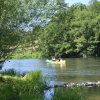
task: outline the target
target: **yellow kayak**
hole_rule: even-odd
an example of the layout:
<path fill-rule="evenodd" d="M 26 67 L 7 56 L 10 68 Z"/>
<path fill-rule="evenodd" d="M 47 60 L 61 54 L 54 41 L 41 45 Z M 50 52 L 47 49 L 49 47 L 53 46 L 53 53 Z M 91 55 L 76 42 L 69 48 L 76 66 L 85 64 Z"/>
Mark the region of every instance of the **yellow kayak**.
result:
<path fill-rule="evenodd" d="M 64 60 L 58 61 L 46 60 L 47 63 L 59 64 L 65 64 L 67 62 Z"/>
<path fill-rule="evenodd" d="M 59 64 L 65 64 L 65 60 L 61 61 L 55 61 L 52 63 Z"/>

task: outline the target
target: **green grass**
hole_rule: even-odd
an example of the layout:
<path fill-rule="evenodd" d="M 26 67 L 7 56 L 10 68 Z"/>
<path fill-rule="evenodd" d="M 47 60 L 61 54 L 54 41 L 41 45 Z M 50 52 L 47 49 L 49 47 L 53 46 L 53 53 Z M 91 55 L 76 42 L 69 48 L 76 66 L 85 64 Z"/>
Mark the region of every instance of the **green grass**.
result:
<path fill-rule="evenodd" d="M 82 90 L 84 89 L 80 88 L 72 88 L 74 89 L 66 88 L 56 88 L 55 93 L 53 99 L 56 100 L 86 100 L 85 96 L 82 94 Z"/>
<path fill-rule="evenodd" d="M 45 82 L 42 79 L 42 77 L 41 72 L 37 71 L 38 72 L 32 72 L 28 73 L 23 77 L 19 76 L 3 75 L 1 73 L 0 78 L 0 100 L 43 100 L 43 93 L 44 89 L 46 86 Z"/>
<path fill-rule="evenodd" d="M 13 69 L 8 69 L 10 70 L 6 70 L 2 72 L 0 72 L 0 74 L 5 75 L 7 75 L 14 76 L 19 74 Z"/>

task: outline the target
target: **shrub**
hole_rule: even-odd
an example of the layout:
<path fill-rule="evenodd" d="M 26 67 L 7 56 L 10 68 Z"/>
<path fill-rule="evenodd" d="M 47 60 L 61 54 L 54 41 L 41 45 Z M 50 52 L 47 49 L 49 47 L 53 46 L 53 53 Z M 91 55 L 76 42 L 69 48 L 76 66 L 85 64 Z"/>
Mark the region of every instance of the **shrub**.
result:
<path fill-rule="evenodd" d="M 9 83 L 7 82 L 3 83 L 5 82 L 1 83 L 0 81 L 0 100 L 19 100 L 19 96 L 16 91 L 15 91 L 11 82 Z"/>
<path fill-rule="evenodd" d="M 43 100 L 43 92 L 46 85 L 45 84 L 43 80 L 42 82 L 42 75 L 40 71 L 35 71 L 37 72 L 32 72 L 28 73 L 23 77 L 17 76 L 13 76 L 1 75 L 0 88 L 0 100 L 15 100 L 13 99 L 18 100 L 28 100 L 26 99 L 33 100 Z"/>
<path fill-rule="evenodd" d="M 5 70 L 4 72 L 0 72 L 2 75 L 7 75 L 14 76 L 19 74 L 13 69 L 8 69 L 10 70 Z"/>

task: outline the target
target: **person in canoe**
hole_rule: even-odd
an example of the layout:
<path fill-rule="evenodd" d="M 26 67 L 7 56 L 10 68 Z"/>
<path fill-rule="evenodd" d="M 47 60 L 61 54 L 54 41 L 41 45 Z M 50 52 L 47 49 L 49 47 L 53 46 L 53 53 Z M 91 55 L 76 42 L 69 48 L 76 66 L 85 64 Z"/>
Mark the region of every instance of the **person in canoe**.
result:
<path fill-rule="evenodd" d="M 56 61 L 57 60 L 54 56 L 52 59 L 52 61 Z"/>
<path fill-rule="evenodd" d="M 53 56 L 52 61 L 56 61 L 60 62 L 65 61 L 61 58 L 57 58 L 57 59 L 54 57 Z"/>
<path fill-rule="evenodd" d="M 54 57 L 50 60 L 47 59 L 46 61 L 47 63 L 60 64 L 65 64 L 65 60 L 64 60 L 61 58 L 57 58 L 57 59 Z"/>

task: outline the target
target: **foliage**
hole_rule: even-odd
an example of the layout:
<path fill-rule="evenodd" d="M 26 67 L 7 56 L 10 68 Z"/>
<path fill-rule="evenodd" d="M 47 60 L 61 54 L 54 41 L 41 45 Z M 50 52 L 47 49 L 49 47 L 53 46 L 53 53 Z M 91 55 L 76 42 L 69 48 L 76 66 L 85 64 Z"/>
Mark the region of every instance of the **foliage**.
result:
<path fill-rule="evenodd" d="M 79 56 L 77 57 L 84 56 L 82 57 L 91 56 L 100 56 L 100 27 L 100 1 L 96 0 L 91 0 L 90 4 L 87 6 L 83 4 L 78 3 L 73 5 L 70 7 L 68 7 L 64 0 L 52 0 L 54 1 L 46 0 L 17 0 L 16 1 L 10 0 L 1 0 L 0 3 L 0 58 L 1 60 L 6 59 L 14 52 L 17 47 L 18 49 L 18 47 L 23 49 L 23 53 L 24 52 L 28 51 L 24 48 L 28 48 L 31 47 L 32 54 L 35 51 L 40 53 L 40 56 L 45 57 L 53 57 L 51 56 L 60 57 L 68 57 Z M 25 57 L 27 56 L 21 56 L 23 57 L 21 58 Z"/>
<path fill-rule="evenodd" d="M 13 69 L 8 69 L 10 70 L 6 70 L 2 72 L 0 72 L 0 74 L 4 75 L 8 75 L 13 76 L 17 75 L 17 72 Z"/>
<path fill-rule="evenodd" d="M 1 75 L 0 78 L 0 88 L 1 86 L 0 91 L 0 99 L 3 100 L 14 100 L 12 99 L 19 100 L 26 100 L 28 99 L 33 100 L 31 99 L 38 100 L 43 100 L 43 91 L 46 86 L 45 83 L 42 79 L 41 73 L 37 71 L 38 72 L 32 72 L 27 74 L 23 77 L 15 76 Z"/>
<path fill-rule="evenodd" d="M 20 53 L 16 53 L 12 54 L 13 55 L 8 58 L 10 59 L 24 59 L 37 58 L 41 58 L 41 54 L 38 52 L 28 52 L 31 50 L 27 51 L 26 52 L 22 54 L 20 51 Z"/>
<path fill-rule="evenodd" d="M 25 6 L 24 6 L 22 1 L 20 0 L 12 1 L 14 0 L 1 0 L 0 3 L 0 60 L 3 59 L 1 60 L 5 59 L 4 60 L 8 58 L 8 56 L 12 54 L 13 52 L 18 46 L 22 37 L 25 34 L 22 34 L 23 32 L 20 26 L 21 26 L 21 24 L 25 22 L 27 19 L 28 18 L 24 15 L 27 14 L 25 10 Z"/>
<path fill-rule="evenodd" d="M 22 47 L 27 45 L 28 38 L 31 41 L 35 38 L 32 38 L 31 39 L 31 35 L 34 37 L 35 31 L 34 34 L 31 34 L 29 32 L 26 32 L 32 30 L 36 25 L 43 26 L 45 26 L 50 20 L 54 14 L 60 10 L 60 11 L 67 8 L 66 3 L 65 5 L 64 0 L 57 0 L 52 1 L 48 0 L 15 0 L 17 1 L 9 0 L 1 0 L 0 3 L 0 60 L 4 60 L 8 58 L 16 49 L 18 47 L 21 45 Z M 32 48 L 34 46 L 34 42 L 31 42 L 31 43 Z"/>
<path fill-rule="evenodd" d="M 62 11 L 55 14 L 55 16 L 53 16 L 51 21 L 50 21 L 46 27 L 42 28 L 38 31 L 39 35 L 34 38 L 39 42 L 37 42 L 38 48 L 37 50 L 40 51 L 41 55 L 44 57 L 53 57 L 51 56 L 60 57 L 73 57 L 73 56 L 77 57 L 84 56 L 82 57 L 93 56 L 100 56 L 100 35 L 100 14 L 99 10 L 100 6 L 100 2 L 96 0 L 94 2 L 87 6 L 83 4 L 75 4 L 65 10 Z"/>

